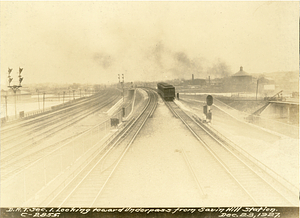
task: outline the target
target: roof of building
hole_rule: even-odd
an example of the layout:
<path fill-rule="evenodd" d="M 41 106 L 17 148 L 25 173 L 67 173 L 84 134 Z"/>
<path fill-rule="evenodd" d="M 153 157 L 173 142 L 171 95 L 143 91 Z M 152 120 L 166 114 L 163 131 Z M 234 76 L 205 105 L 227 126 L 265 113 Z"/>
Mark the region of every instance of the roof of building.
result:
<path fill-rule="evenodd" d="M 241 65 L 240 70 L 241 71 L 239 71 L 233 75 L 233 77 L 244 76 L 251 76 L 251 75 L 247 73 L 244 71 L 243 72 L 243 68 Z"/>

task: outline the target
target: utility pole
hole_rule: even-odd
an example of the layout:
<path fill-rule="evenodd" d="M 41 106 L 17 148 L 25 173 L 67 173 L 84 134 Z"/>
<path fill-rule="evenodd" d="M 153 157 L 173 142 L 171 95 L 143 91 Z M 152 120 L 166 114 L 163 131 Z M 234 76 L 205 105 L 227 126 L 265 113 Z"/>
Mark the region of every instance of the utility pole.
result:
<path fill-rule="evenodd" d="M 63 103 L 64 105 L 65 95 L 65 91 L 63 91 Z"/>
<path fill-rule="evenodd" d="M 14 93 L 15 97 L 15 118 L 17 118 L 16 100 L 17 96 L 16 98 L 16 93 L 19 88 L 22 87 L 21 84 L 22 80 L 23 82 L 23 76 L 22 78 L 21 73 L 23 70 L 24 69 L 19 67 L 19 76 L 18 74 L 19 80 L 19 85 L 15 85 L 11 86 L 10 83 L 11 83 L 13 79 L 10 74 L 11 74 L 12 70 L 13 70 L 12 68 L 8 68 L 8 76 L 9 86 L 7 87 L 11 88 Z"/>
<path fill-rule="evenodd" d="M 259 79 L 257 79 L 257 83 L 256 94 L 256 102 L 257 100 L 258 88 L 259 83 Z"/>
<path fill-rule="evenodd" d="M 45 91 L 43 94 L 43 111 L 44 113 L 45 105 Z"/>

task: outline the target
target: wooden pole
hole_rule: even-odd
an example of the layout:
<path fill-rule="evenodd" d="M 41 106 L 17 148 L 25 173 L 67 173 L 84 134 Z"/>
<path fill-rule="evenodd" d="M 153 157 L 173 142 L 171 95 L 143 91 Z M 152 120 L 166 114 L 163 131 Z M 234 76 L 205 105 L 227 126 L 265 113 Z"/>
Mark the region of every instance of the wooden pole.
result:
<path fill-rule="evenodd" d="M 45 93 L 43 93 L 43 111 L 44 113 L 45 105 Z"/>
<path fill-rule="evenodd" d="M 256 102 L 257 100 L 258 88 L 259 80 L 257 78 L 257 82 L 256 95 Z"/>

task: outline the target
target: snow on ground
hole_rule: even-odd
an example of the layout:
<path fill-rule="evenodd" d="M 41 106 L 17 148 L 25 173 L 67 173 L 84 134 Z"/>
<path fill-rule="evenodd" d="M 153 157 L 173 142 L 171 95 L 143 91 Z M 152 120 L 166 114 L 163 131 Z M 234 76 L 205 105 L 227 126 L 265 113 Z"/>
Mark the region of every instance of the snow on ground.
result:
<path fill-rule="evenodd" d="M 111 193 L 106 205 L 101 205 L 111 207 L 126 206 L 147 207 L 157 207 L 181 205 L 192 205 L 199 200 L 199 196 L 196 187 L 189 173 L 181 154 L 177 151 L 181 150 L 181 146 L 188 142 L 190 138 L 190 132 L 180 130 L 185 128 L 179 120 L 173 118 L 168 109 L 161 100 L 152 118 L 149 119 L 129 151 L 123 159 L 122 167 L 117 169 L 108 188 Z M 179 130 L 183 133 L 178 135 Z"/>
<path fill-rule="evenodd" d="M 43 108 L 43 102 L 39 102 L 41 103 L 39 105 L 38 102 L 22 102 L 18 103 L 17 101 L 17 107 L 16 105 L 17 113 L 18 115 L 20 111 L 28 112 L 38 110 L 42 110 Z M 8 116 L 12 116 L 15 115 L 15 104 L 12 104 L 8 103 L 7 106 L 7 112 Z M 62 102 L 58 101 L 46 101 L 45 104 L 45 109 L 60 104 L 62 104 Z M 5 104 L 2 103 L 1 106 L 1 117 L 5 117 L 6 115 L 6 108 Z"/>
<path fill-rule="evenodd" d="M 83 119 L 79 121 L 65 129 L 60 131 L 51 137 L 44 140 L 39 144 L 37 146 L 30 149 L 30 152 L 44 148 L 54 144 L 60 143 L 63 139 L 65 145 L 70 139 L 71 141 L 71 137 L 75 137 L 84 132 L 106 121 L 109 121 L 110 117 L 106 112 L 122 97 L 120 95 L 120 98 L 110 102 L 109 104 L 100 110 L 91 114 Z M 97 133 L 101 135 L 106 136 L 113 133 L 113 129 L 110 125 L 110 122 L 106 122 L 105 124 L 100 126 L 101 127 L 105 126 L 105 128 L 101 128 L 97 132 L 89 135 L 97 134 Z M 36 181 L 40 181 L 38 177 L 30 175 L 29 179 L 27 179 L 27 183 L 31 185 L 31 184 L 35 184 Z M 43 170 L 44 170 L 43 166 L 36 166 L 41 168 L 42 172 L 37 172 L 38 176 L 39 175 L 43 174 Z M 55 154 L 62 154 L 58 152 L 65 151 L 61 149 Z M 60 162 L 56 162 L 56 166 L 58 165 L 60 168 Z M 73 149 L 69 152 L 73 154 Z M 48 150 L 49 154 L 52 150 Z M 64 140 L 68 138 L 68 141 Z M 70 157 L 66 157 L 67 160 Z M 14 206 L 20 206 L 19 204 Z M 88 145 L 88 139 L 87 142 Z M 48 163 L 51 164 L 51 162 Z M 50 168 L 53 169 L 53 167 Z M 46 176 L 48 172 L 47 171 Z M 28 174 L 28 169 L 27 172 Z"/>
<path fill-rule="evenodd" d="M 299 184 L 299 140 L 267 131 L 260 127 L 243 122 L 233 118 L 231 115 L 226 114 L 226 109 L 221 110 L 217 108 L 221 106 L 216 107 L 213 106 L 212 111 L 213 116 L 211 125 L 218 131 L 253 156 L 296 186 Z M 201 118 L 202 116 L 202 108 L 204 103 L 185 100 L 180 102 Z"/>
<path fill-rule="evenodd" d="M 137 90 L 136 88 L 135 96 L 133 104 L 133 111 L 131 113 L 132 116 L 136 116 L 135 115 L 140 113 L 140 112 L 145 105 L 148 98 L 147 92 L 145 90 L 138 88 Z"/>
<path fill-rule="evenodd" d="M 229 206 L 246 205 L 245 200 L 241 198 L 240 192 L 224 186 L 231 183 L 224 173 L 219 170 L 218 165 L 212 162 L 208 165 L 204 164 L 211 160 L 203 149 L 199 148 L 199 142 L 194 138 L 181 121 L 174 117 L 159 97 L 159 102 L 153 117 L 149 119 L 117 169 L 106 189 L 109 197 L 105 205 L 99 205 L 103 207 L 166 207 L 187 206 L 191 207 L 208 206 Z M 271 134 L 260 129 L 233 119 L 224 112 L 213 107 L 213 119 L 212 126 L 244 149 L 249 153 L 295 184 L 298 184 L 298 160 L 298 140 Z M 95 113 L 68 130 L 68 134 L 72 135 L 100 122 L 109 118 L 104 112 L 108 110 L 108 106 L 103 112 Z M 182 155 L 183 148 L 190 157 L 194 157 L 193 162 L 195 169 L 199 172 L 201 183 L 208 196 L 205 200 L 199 191 Z M 179 100 L 180 105 L 187 110 L 201 116 L 203 104 Z M 146 96 L 144 91 L 138 91 L 136 99 L 142 101 Z M 135 103 L 135 110 L 139 109 L 143 103 Z M 58 138 L 67 135 L 66 131 L 60 133 Z"/>
<path fill-rule="evenodd" d="M 126 155 L 114 173 L 105 190 L 106 201 L 104 205 L 96 205 L 103 207 L 176 207 L 222 206 L 248 205 L 250 201 L 247 197 L 243 197 L 245 193 L 239 189 L 234 181 L 224 170 L 221 166 L 193 136 L 180 120 L 175 118 L 160 98 L 158 105 L 153 117 L 148 120 Z M 203 191 L 199 191 L 194 178 L 191 173 L 183 156 L 183 150 L 185 151 L 195 171 Z"/>
<path fill-rule="evenodd" d="M 24 111 L 25 113 L 33 111 L 42 110 L 44 106 L 44 109 L 50 108 L 57 105 L 65 103 L 73 100 L 73 95 L 71 98 L 69 96 L 64 99 L 64 102 L 62 96 L 59 98 L 53 98 L 53 95 L 47 95 L 46 93 L 45 98 L 45 102 L 43 105 L 43 95 L 40 95 L 39 98 L 35 95 L 32 95 L 30 99 L 24 99 L 20 100 L 18 98 L 16 103 L 16 107 L 13 100 L 9 101 L 8 100 L 7 109 L 7 116 L 11 116 L 15 115 L 15 106 L 18 114 L 20 113 L 18 112 Z M 6 105 L 4 100 L 2 101 L 1 102 L 1 117 L 5 117 L 6 115 Z M 76 95 L 74 97 L 76 99 L 80 98 L 80 96 Z M 85 95 L 88 96 L 90 95 Z"/>
<path fill-rule="evenodd" d="M 176 99 L 174 99 L 174 102 L 182 109 L 186 111 L 192 112 L 191 111 L 191 110 L 179 101 Z"/>

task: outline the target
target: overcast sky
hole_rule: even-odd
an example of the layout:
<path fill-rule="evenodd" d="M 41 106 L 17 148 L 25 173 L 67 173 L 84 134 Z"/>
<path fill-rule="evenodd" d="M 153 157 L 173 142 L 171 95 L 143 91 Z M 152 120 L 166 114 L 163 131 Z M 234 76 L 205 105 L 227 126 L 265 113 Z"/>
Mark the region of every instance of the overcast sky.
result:
<path fill-rule="evenodd" d="M 30 83 L 50 82 L 73 83 L 113 83 L 118 81 L 117 74 L 125 73 L 125 81 L 146 80 L 144 81 L 184 78 L 191 78 L 191 74 L 195 74 L 195 78 L 205 78 L 217 69 L 223 69 L 227 72 L 236 73 L 241 65 L 247 73 L 256 73 L 298 70 L 299 64 L 299 2 L 289 2 L 167 2 L 50 2 L 1 2 L 1 84 L 6 84 L 8 67 L 13 68 L 12 76 L 17 80 L 17 73 L 19 66 L 24 68 L 23 73 L 24 79 L 23 84 Z"/>

